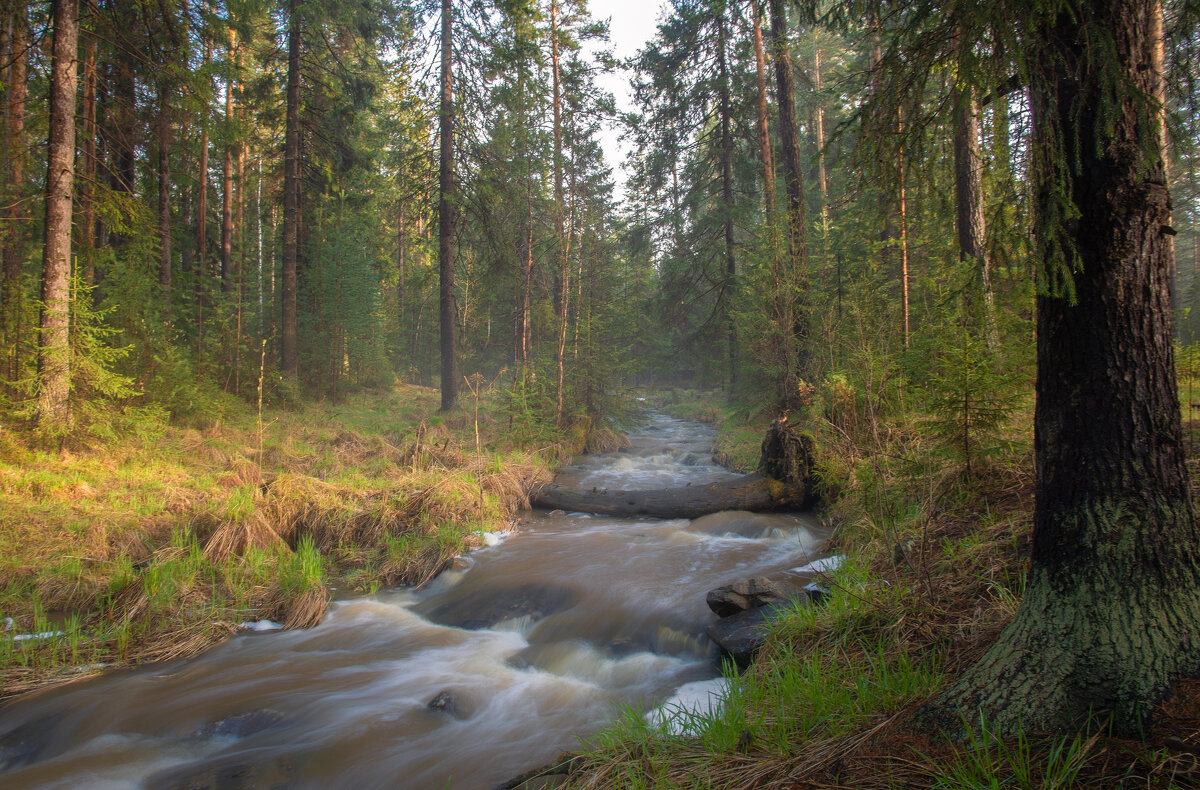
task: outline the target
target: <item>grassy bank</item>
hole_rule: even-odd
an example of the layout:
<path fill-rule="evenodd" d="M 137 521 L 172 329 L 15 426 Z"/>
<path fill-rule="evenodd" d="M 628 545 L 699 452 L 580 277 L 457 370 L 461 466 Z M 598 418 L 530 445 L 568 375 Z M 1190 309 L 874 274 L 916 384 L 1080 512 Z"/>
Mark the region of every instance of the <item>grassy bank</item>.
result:
<path fill-rule="evenodd" d="M 50 451 L 9 425 L 0 429 L 0 621 L 11 618 L 0 633 L 0 697 L 132 662 L 169 659 L 192 654 L 228 636 L 243 620 L 270 619 L 295 628 L 318 623 L 334 590 L 370 591 L 382 586 L 419 584 L 436 574 L 452 557 L 482 542 L 484 533 L 507 529 L 514 513 L 525 505 L 528 483 L 549 477 L 551 467 L 568 449 L 558 435 L 537 425 L 496 391 L 484 393 L 477 404 L 468 396 L 458 411 L 440 416 L 437 390 L 400 385 L 391 390 L 360 393 L 339 404 L 312 404 L 258 414 L 233 398 L 214 403 L 204 417 L 179 426 L 146 415 L 123 426 L 120 433 L 74 437 L 65 449 Z"/>
<path fill-rule="evenodd" d="M 991 736 L 984 721 L 968 721 L 969 742 L 955 746 L 931 739 L 914 721 L 920 706 L 981 655 L 1012 616 L 1022 596 L 1033 507 L 1032 402 L 1019 399 L 970 461 L 947 446 L 935 420 L 915 399 L 878 416 L 865 401 L 841 401 L 818 399 L 807 419 L 820 447 L 820 469 L 834 504 L 825 515 L 837 526 L 831 549 L 849 558 L 826 582 L 834 593 L 822 608 L 798 608 L 773 623 L 767 645 L 748 672 L 729 676 L 729 694 L 720 710 L 709 713 L 679 712 L 673 725 L 650 724 L 634 709 L 591 742 L 573 769 L 570 788 L 952 788 L 1189 787 L 1198 785 L 1196 734 L 1200 733 L 1200 683 L 1182 682 L 1143 741 L 1122 740 L 1104 735 L 1030 735 L 1005 741 Z M 748 458 L 758 446 L 737 437 L 754 424 L 740 410 L 719 404 L 719 396 L 698 399 L 685 409 L 664 401 L 671 412 L 713 419 L 720 427 L 720 442 Z M 1196 426 L 1185 426 L 1195 470 Z M 1181 394 L 1197 383 L 1183 375 Z"/>

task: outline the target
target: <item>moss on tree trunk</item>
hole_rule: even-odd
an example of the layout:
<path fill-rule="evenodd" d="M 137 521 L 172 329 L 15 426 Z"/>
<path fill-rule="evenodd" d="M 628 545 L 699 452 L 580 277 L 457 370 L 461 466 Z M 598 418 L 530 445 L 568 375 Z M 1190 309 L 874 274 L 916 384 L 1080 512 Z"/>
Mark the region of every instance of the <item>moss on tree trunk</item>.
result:
<path fill-rule="evenodd" d="M 1117 731 L 1136 733 L 1177 678 L 1200 669 L 1200 540 L 1187 487 L 1173 359 L 1169 303 L 1169 201 L 1152 97 L 1161 96 L 1161 70 L 1155 65 L 1154 26 L 1160 7 L 1152 0 L 1101 0 L 1043 22 L 1029 49 L 1034 160 L 1043 292 L 1038 299 L 1038 373 L 1035 421 L 1036 491 L 1032 556 L 1025 598 L 1010 625 L 982 659 L 925 710 L 929 719 L 948 727 L 984 720 L 1001 732 L 1075 728 L 1089 716 L 1110 715 Z"/>

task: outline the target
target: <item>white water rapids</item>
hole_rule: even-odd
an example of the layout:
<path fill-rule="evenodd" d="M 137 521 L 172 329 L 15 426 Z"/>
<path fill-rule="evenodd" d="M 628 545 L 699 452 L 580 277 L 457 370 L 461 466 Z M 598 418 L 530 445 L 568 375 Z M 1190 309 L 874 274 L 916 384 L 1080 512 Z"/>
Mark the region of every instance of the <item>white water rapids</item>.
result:
<path fill-rule="evenodd" d="M 506 539 L 476 551 L 421 591 L 399 590 L 335 602 L 323 624 L 311 630 L 241 635 L 193 660 L 126 671 L 28 696 L 0 710 L 0 788 L 21 788 L 456 788 L 484 790 L 578 746 L 627 704 L 650 710 L 684 686 L 719 675 L 704 627 L 716 618 L 705 605 L 705 593 L 716 586 L 801 566 L 817 554 L 827 535 L 809 515 L 722 513 L 693 520 L 620 519 L 588 515 L 533 512 Z M 629 451 L 585 458 L 560 472 L 557 482 L 583 488 L 644 489 L 707 483 L 731 475 L 710 461 L 712 430 L 696 423 L 655 415 Z"/>

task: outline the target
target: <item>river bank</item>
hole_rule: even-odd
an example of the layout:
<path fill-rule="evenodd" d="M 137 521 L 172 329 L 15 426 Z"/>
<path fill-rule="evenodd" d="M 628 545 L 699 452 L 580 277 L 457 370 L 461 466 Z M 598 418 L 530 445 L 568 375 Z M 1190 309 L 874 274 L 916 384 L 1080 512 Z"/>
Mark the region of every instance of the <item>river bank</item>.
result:
<path fill-rule="evenodd" d="M 691 690 L 721 687 L 715 652 L 704 634 L 712 618 L 710 591 L 748 577 L 802 576 L 827 539 L 825 529 L 807 514 L 723 512 L 694 519 L 648 519 L 550 511 L 522 512 L 518 531 L 455 561 L 455 566 L 426 586 L 397 588 L 336 600 L 319 628 L 237 637 L 191 660 L 121 672 L 27 696 L 0 709 L 0 770 L 8 781 L 29 787 L 136 786 L 159 789 L 224 785 L 222 777 L 237 775 L 244 786 L 396 786 L 474 788 L 488 787 L 573 745 L 611 720 L 617 706 L 650 705 Z M 618 452 L 587 454 L 560 470 L 559 481 L 583 488 L 633 489 L 695 487 L 738 476 L 712 462 L 713 428 L 652 411 Z M 119 710 L 104 703 L 121 698 Z"/>
<path fill-rule="evenodd" d="M 679 708 L 671 722 L 646 718 L 633 708 L 558 770 L 552 785 L 568 788 L 854 788 L 858 789 L 1019 787 L 1032 788 L 1196 787 L 1196 733 L 1200 731 L 1200 683 L 1184 680 L 1161 706 L 1153 728 L 1142 740 L 1116 738 L 1100 732 L 1091 735 L 1030 733 L 1017 739 L 999 740 L 988 731 L 987 722 L 965 722 L 971 735 L 967 744 L 948 744 L 931 737 L 917 722 L 919 708 L 983 653 L 1014 613 L 1022 595 L 1032 517 L 1032 403 L 1021 402 L 969 476 L 961 458 L 941 451 L 925 416 L 914 405 L 882 416 L 867 402 L 838 399 L 834 391 L 804 418 L 817 442 L 819 471 L 832 504 L 822 517 L 834 530 L 830 548 L 848 559 L 823 581 L 833 592 L 822 606 L 796 610 L 772 622 L 765 647 L 747 671 L 731 677 L 721 705 Z M 722 393 L 692 394 L 663 401 L 666 410 L 713 420 L 728 451 L 750 454 L 750 443 L 735 437 L 753 433 L 755 410 L 725 405 Z M 1195 493 L 1200 425 L 1185 426 Z"/>
<path fill-rule="evenodd" d="M 7 425 L 0 434 L 0 602 L 0 698 L 130 664 L 179 658 L 201 652 L 247 624 L 299 628 L 319 623 L 332 596 L 425 582 L 457 555 L 510 528 L 513 516 L 526 505 L 529 484 L 550 479 L 552 467 L 578 449 L 562 436 L 509 410 L 501 391 L 489 391 L 449 415 L 438 415 L 438 390 L 399 385 L 389 390 L 359 393 L 338 404 L 310 404 L 258 414 L 232 398 L 181 426 L 153 416 L 130 422 L 119 435 L 74 437 L 62 451 L 49 451 Z"/>

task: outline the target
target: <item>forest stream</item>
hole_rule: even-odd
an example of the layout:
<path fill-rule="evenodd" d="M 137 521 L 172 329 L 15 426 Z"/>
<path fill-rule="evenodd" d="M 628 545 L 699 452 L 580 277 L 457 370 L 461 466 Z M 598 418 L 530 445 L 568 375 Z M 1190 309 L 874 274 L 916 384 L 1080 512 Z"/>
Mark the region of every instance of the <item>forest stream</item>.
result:
<path fill-rule="evenodd" d="M 621 705 L 650 709 L 684 699 L 703 699 L 723 682 L 704 626 L 716 619 L 704 603 L 707 590 L 750 577 L 784 573 L 807 563 L 821 550 L 828 535 L 811 515 L 724 512 L 692 520 L 622 519 L 574 513 L 526 512 L 516 532 L 491 539 L 421 590 L 397 590 L 337 601 L 322 624 L 310 630 L 243 634 L 193 660 L 123 671 L 26 697 L 0 710 L 0 784 L 7 788 L 371 788 L 489 788 L 571 749 L 618 715 Z M 629 450 L 585 457 L 558 472 L 557 482 L 582 488 L 643 489 L 701 484 L 734 477 L 711 461 L 712 428 L 654 413 Z"/>

